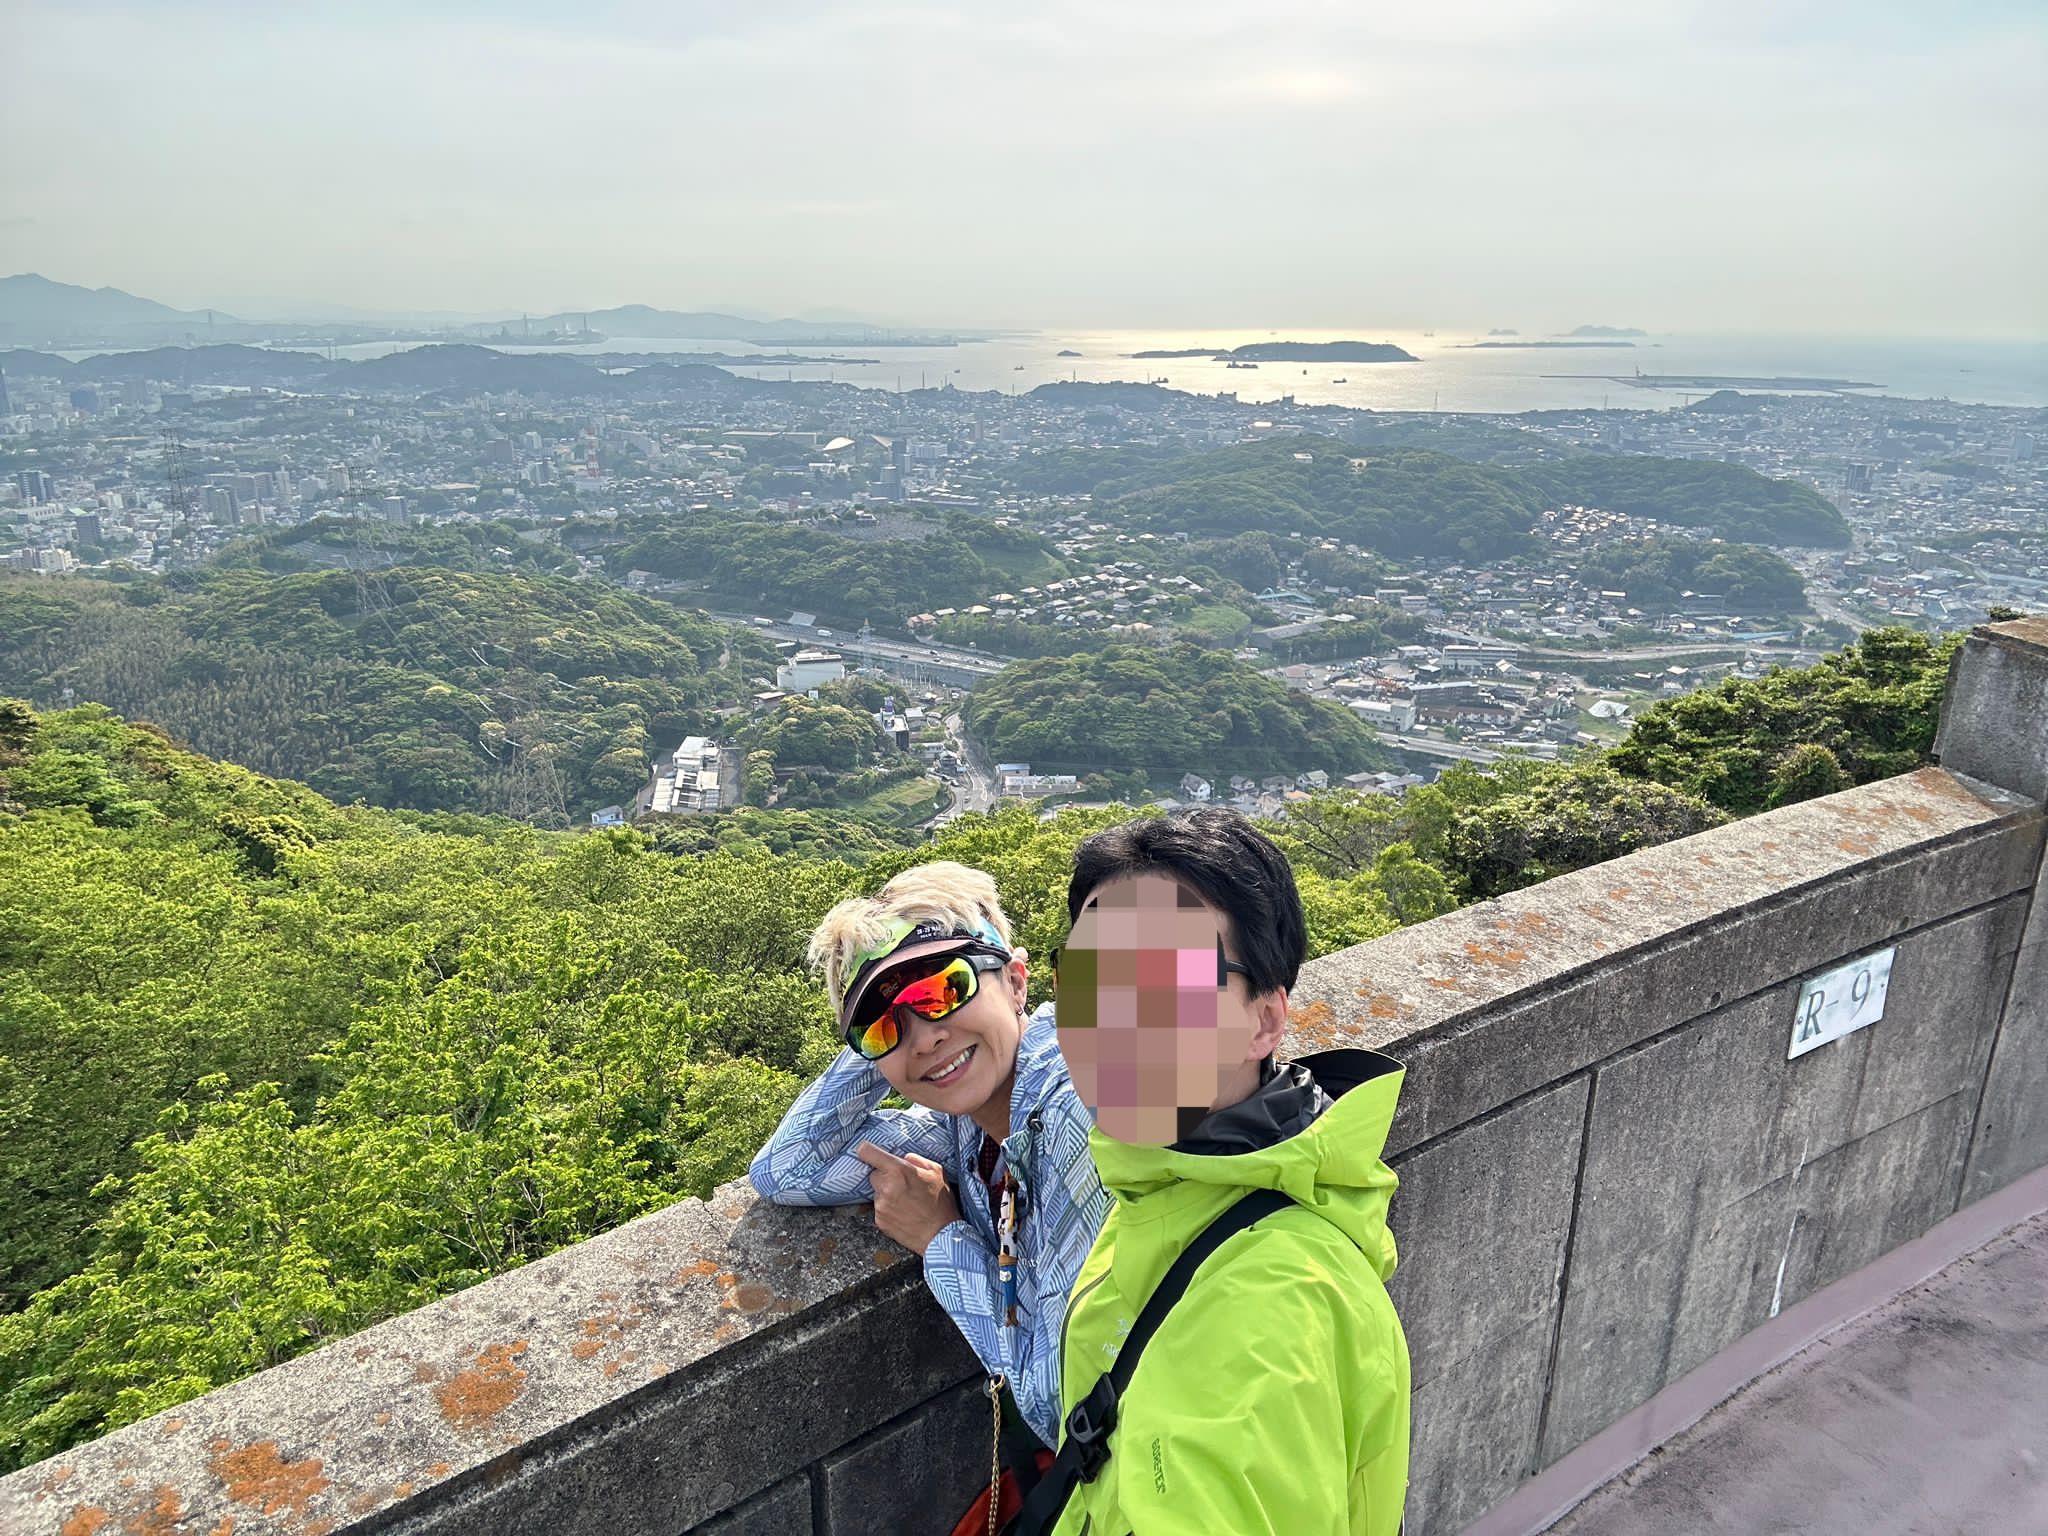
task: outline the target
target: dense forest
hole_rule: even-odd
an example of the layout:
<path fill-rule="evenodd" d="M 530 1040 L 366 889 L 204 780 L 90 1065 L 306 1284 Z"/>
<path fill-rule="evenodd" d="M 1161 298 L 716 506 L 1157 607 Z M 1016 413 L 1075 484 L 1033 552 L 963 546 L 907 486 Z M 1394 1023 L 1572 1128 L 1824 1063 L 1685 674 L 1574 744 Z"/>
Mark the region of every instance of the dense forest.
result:
<path fill-rule="evenodd" d="M 1108 518 L 1163 532 L 1227 535 L 1255 531 L 1325 535 L 1396 558 L 1498 559 L 1532 551 L 1531 529 L 1541 511 L 1568 503 L 1637 515 L 1729 539 L 1793 545 L 1843 545 L 1848 531 L 1838 511 L 1810 487 L 1725 463 L 1637 456 L 1555 455 L 1530 463 L 1481 463 L 1451 454 L 1464 449 L 1462 438 L 1445 439 L 1446 453 L 1405 445 L 1423 439 L 1411 428 L 1384 447 L 1313 436 L 1286 436 L 1184 457 L 1118 463 L 1112 455 L 1063 454 L 1057 474 L 1065 487 L 1091 490 Z M 1105 469 L 1105 477 L 1082 488 L 1088 469 Z"/>
<path fill-rule="evenodd" d="M 1650 518 L 1729 539 L 1790 546 L 1847 547 L 1850 541 L 1849 527 L 1839 511 L 1810 486 L 1798 481 L 1771 479 L 1745 467 L 1711 460 L 1587 454 L 1513 471 L 1521 480 L 1557 501 Z"/>
<path fill-rule="evenodd" d="M 1228 535 L 1250 532 L 1320 534 L 1398 558 L 1449 556 L 1481 561 L 1531 552 L 1530 529 L 1546 503 L 1543 496 L 1505 471 L 1422 450 L 1391 449 L 1364 456 L 1347 445 L 1327 438 L 1291 437 L 1230 447 L 1101 485 L 1094 494 L 1109 504 L 1108 516 L 1161 532 Z"/>
<path fill-rule="evenodd" d="M 258 569 L 280 574 L 337 569 L 376 569 L 399 565 L 573 576 L 579 569 L 574 554 L 561 543 L 541 537 L 525 526 L 499 522 L 404 526 L 358 517 L 323 516 L 304 523 L 255 529 L 224 547 L 210 563 L 220 569 Z"/>
<path fill-rule="evenodd" d="M 203 753 L 309 784 L 336 800 L 421 809 L 483 809 L 554 822 L 633 795 L 657 752 L 751 691 L 774 667 L 765 642 L 601 584 L 510 572 L 405 566 L 274 575 L 228 569 L 122 585 L 0 577 L 0 689 L 51 705 L 70 693 L 155 722 Z"/>
<path fill-rule="evenodd" d="M 864 620 L 899 630 L 909 616 L 941 607 L 968 607 L 1001 590 L 1057 579 L 1068 572 L 1039 535 L 954 513 L 883 539 L 779 522 L 734 522 L 730 516 L 669 518 L 652 527 L 637 527 L 626 541 L 607 550 L 608 567 L 616 576 L 640 569 L 774 609 L 808 611 L 834 622 L 856 626 Z"/>
<path fill-rule="evenodd" d="M 1623 591 L 1632 605 L 1665 610 L 1692 594 L 1710 594 L 1726 609 L 1745 612 L 1794 613 L 1805 610 L 1805 583 L 1797 570 L 1774 552 L 1756 545 L 1707 542 L 1699 539 L 1663 537 L 1612 542 L 1589 551 L 1580 562 L 1579 579 L 1592 588 Z"/>
<path fill-rule="evenodd" d="M 804 938 L 829 904 L 923 858 L 955 857 L 991 870 L 1028 949 L 1040 955 L 1064 938 L 1064 885 L 1078 839 L 1128 811 L 1064 810 L 1043 823 L 1027 805 L 962 819 L 928 842 L 819 810 L 747 811 L 582 834 L 543 831 L 492 817 L 339 807 L 311 790 L 196 756 L 96 705 L 50 714 L 0 700 L 0 1291 L 0 1470 L 18 1466 L 738 1174 L 804 1079 L 837 1049 L 817 985 L 800 970 Z M 1949 646 L 1883 630 L 1827 663 L 1661 704 L 1605 759 L 1456 768 L 1398 800 L 1339 791 L 1315 795 L 1268 828 L 1295 863 L 1316 954 L 1709 824 L 1925 761 Z M 1189 688 L 1214 654 L 1140 653 Z"/>
<path fill-rule="evenodd" d="M 1076 841 L 1115 814 L 1065 812 L 1046 825 L 1024 806 L 962 821 L 937 842 L 910 849 L 809 812 L 580 835 L 549 833 L 483 817 L 421 817 L 335 806 L 308 790 L 195 757 L 95 706 L 47 716 L 0 703 L 0 1181 L 0 1467 L 13 1467 L 738 1174 L 800 1084 L 836 1050 L 819 990 L 799 969 L 804 939 L 827 905 L 925 856 L 959 857 L 991 869 L 1033 951 L 1060 941 L 1065 873 Z M 1360 866 L 1303 869 L 1319 949 L 1347 943 L 1450 905 L 1448 881 L 1409 852 L 1382 846 Z"/>
<path fill-rule="evenodd" d="M 1320 767 L 1334 777 L 1387 762 L 1371 731 L 1343 707 L 1302 694 L 1221 652 L 1178 643 L 1161 649 L 1117 645 L 1088 655 L 1043 658 L 1014 664 L 972 692 L 962 713 L 969 731 L 999 760 L 1024 760 L 1043 770 L 1137 769 L 1151 775 L 1300 773 Z"/>

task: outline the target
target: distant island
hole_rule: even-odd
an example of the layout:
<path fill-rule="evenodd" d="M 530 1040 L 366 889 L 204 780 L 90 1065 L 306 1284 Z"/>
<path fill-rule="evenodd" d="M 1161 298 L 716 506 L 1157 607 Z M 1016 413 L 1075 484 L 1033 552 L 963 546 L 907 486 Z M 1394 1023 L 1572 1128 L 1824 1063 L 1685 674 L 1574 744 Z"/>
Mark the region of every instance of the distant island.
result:
<path fill-rule="evenodd" d="M 1062 349 L 1055 355 L 1064 358 L 1077 358 L 1084 355 L 1078 351 L 1070 349 Z"/>
<path fill-rule="evenodd" d="M 1196 348 L 1150 350 L 1129 354 L 1135 359 L 1165 359 L 1203 357 L 1218 361 L 1256 362 L 1277 361 L 1320 361 L 1358 363 L 1418 361 L 1413 355 L 1393 344 L 1348 340 L 1319 343 L 1284 341 L 1249 344 L 1232 349 Z"/>
<path fill-rule="evenodd" d="M 1624 340 L 1520 340 L 1506 341 L 1491 340 L 1474 343 L 1458 344 L 1465 349 L 1572 349 L 1595 348 L 1633 348 L 1634 342 Z"/>
<path fill-rule="evenodd" d="M 1588 324 L 1575 327 L 1569 334 L 1573 337 L 1622 338 L 1639 338 L 1648 335 L 1646 331 L 1636 328 Z"/>
<path fill-rule="evenodd" d="M 1518 331 L 1513 328 L 1492 328 L 1486 333 L 1490 337 L 1514 337 L 1519 335 Z"/>

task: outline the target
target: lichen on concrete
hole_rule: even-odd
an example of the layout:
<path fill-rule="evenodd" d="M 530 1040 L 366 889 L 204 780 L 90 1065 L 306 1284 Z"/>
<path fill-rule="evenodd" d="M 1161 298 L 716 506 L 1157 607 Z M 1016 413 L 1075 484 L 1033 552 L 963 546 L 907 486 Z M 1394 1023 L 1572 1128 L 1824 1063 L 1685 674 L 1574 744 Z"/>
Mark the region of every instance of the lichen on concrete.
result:
<path fill-rule="evenodd" d="M 739 1181 L 704 1202 L 688 1200 L 307 1356 L 229 1386 L 0 1481 L 0 1529 L 26 1536 L 112 1536 L 130 1530 L 210 1536 L 218 1528 L 243 1536 L 329 1536 L 442 1490 L 517 1474 L 507 1451 L 614 1407 L 623 1394 L 687 1384 L 725 1349 L 823 1305 L 839 1306 L 912 1256 L 880 1243 L 867 1207 L 787 1212 L 762 1203 Z"/>

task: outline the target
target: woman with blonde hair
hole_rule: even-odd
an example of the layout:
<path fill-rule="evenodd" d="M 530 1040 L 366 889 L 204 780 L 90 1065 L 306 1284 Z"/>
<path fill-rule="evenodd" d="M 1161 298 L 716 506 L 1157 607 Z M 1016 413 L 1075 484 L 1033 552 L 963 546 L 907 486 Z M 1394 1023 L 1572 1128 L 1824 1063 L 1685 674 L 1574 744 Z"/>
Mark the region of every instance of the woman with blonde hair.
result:
<path fill-rule="evenodd" d="M 903 871 L 872 896 L 844 900 L 827 913 L 811 939 L 811 962 L 822 970 L 846 1047 L 820 1077 L 806 1087 L 751 1165 L 750 1179 L 766 1199 L 795 1206 L 873 1202 L 879 1230 L 922 1256 L 927 1284 L 991 1375 L 993 1389 L 1006 1381 L 1023 1420 L 1048 1447 L 1059 1440 L 1061 1327 L 1069 1291 L 1109 1208 L 1088 1150 L 1089 1114 L 1077 1099 L 1056 1043 L 1050 1004 L 1027 1016 L 1027 954 L 1015 945 L 992 878 L 957 862 L 938 861 Z M 910 1103 L 906 1109 L 880 1107 L 892 1090 Z"/>

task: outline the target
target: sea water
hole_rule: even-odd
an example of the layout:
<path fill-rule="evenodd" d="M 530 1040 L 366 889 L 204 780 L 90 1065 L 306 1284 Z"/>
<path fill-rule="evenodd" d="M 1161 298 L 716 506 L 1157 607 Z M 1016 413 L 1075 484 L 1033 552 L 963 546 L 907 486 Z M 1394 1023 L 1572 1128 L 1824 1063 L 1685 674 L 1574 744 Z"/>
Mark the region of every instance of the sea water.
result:
<path fill-rule="evenodd" d="M 736 373 L 763 379 L 830 380 L 895 391 L 945 387 L 1020 394 L 1048 381 L 1162 382 L 1173 389 L 1208 395 L 1231 391 L 1250 404 L 1282 400 L 1391 411 L 1517 412 L 1536 409 L 1663 408 L 1700 396 L 1705 388 L 1650 389 L 1629 382 L 1639 375 L 1830 378 L 1873 385 L 1852 395 L 2029 407 L 2048 407 L 2048 341 L 1724 334 L 1645 336 L 1614 347 L 1483 347 L 1473 334 L 1386 332 L 1363 327 L 1324 331 L 1187 328 L 1175 330 L 1009 333 L 948 346 L 816 345 L 612 336 L 599 343 L 540 349 L 574 353 L 720 353 L 732 358 L 785 352 L 826 360 L 802 365 L 725 363 Z M 1202 346 L 1222 349 L 1276 340 L 1391 342 L 1415 356 L 1414 363 L 1264 362 L 1253 368 L 1232 368 L 1213 358 L 1137 359 L 1134 352 Z M 405 344 L 371 343 L 334 348 L 337 357 L 368 358 L 403 349 Z"/>

